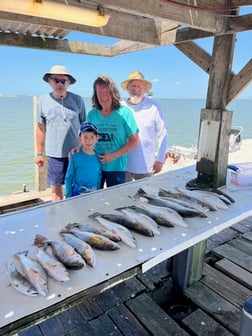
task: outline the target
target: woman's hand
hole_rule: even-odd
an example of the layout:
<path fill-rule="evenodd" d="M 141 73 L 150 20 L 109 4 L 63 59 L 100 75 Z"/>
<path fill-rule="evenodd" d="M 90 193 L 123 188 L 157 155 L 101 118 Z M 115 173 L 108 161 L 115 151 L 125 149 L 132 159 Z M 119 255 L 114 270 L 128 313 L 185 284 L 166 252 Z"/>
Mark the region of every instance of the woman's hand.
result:
<path fill-rule="evenodd" d="M 114 153 L 107 153 L 99 155 L 99 160 L 100 158 L 101 163 L 107 163 L 112 161 L 116 158 Z"/>

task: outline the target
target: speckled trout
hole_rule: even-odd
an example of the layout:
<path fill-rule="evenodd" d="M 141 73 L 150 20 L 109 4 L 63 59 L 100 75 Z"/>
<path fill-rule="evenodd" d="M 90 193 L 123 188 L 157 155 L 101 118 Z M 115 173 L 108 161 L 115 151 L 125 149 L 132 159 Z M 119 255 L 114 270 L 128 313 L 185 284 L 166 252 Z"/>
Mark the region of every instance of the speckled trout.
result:
<path fill-rule="evenodd" d="M 28 255 L 28 251 L 22 251 L 24 252 L 19 252 L 14 255 L 14 262 L 16 268 L 19 273 L 28 280 L 41 296 L 46 296 L 48 292 L 48 278 L 46 273 L 42 266 L 36 261 L 33 260 L 26 255 Z M 15 261 L 16 259 L 17 261 L 16 263 Z"/>
<path fill-rule="evenodd" d="M 96 261 L 96 257 L 94 251 L 90 245 L 86 242 L 80 239 L 73 234 L 71 233 L 61 232 L 61 234 L 67 243 L 77 250 L 76 251 L 83 257 L 83 258 L 86 263 L 92 267 L 95 267 Z"/>
<path fill-rule="evenodd" d="M 47 251 L 47 247 L 51 248 L 53 255 L 67 267 L 67 268 L 72 269 L 81 269 L 85 264 L 83 259 L 80 255 L 80 254 L 75 251 L 75 249 L 64 241 L 50 240 L 47 238 L 41 235 L 37 234 L 35 237 L 34 241 L 34 245 L 38 246 L 39 247 L 44 247 Z"/>
<path fill-rule="evenodd" d="M 38 292 L 32 284 L 23 276 L 18 272 L 14 263 L 13 256 L 8 262 L 6 265 L 7 271 L 7 276 L 10 282 L 11 286 L 19 292 L 25 295 L 30 296 L 38 296 L 39 294 Z"/>

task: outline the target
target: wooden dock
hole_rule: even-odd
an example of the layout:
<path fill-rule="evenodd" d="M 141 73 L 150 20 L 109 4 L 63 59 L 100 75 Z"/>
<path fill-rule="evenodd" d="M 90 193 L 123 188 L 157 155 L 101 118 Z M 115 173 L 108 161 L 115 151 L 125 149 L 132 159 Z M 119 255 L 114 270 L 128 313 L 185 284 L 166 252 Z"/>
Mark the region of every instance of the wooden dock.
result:
<path fill-rule="evenodd" d="M 18 336 L 89 336 L 99 335 L 122 336 L 143 336 L 151 335 L 158 336 L 177 335 L 181 336 L 186 335 L 239 335 L 239 326 L 242 307 L 245 301 L 252 293 L 252 216 L 211 237 L 207 241 L 207 246 L 203 278 L 191 285 L 182 293 L 175 289 L 170 271 L 169 262 L 163 262 L 145 273 L 138 275 L 94 296 L 85 297 L 82 302 L 63 311 L 56 315 L 28 328 L 18 333 Z"/>
<path fill-rule="evenodd" d="M 4 214 L 16 211 L 21 210 L 42 204 L 44 204 L 51 201 L 51 191 L 49 187 L 48 189 L 47 189 L 43 191 L 32 191 L 22 192 L 22 191 L 14 193 L 13 194 L 0 197 L 0 214 Z"/>

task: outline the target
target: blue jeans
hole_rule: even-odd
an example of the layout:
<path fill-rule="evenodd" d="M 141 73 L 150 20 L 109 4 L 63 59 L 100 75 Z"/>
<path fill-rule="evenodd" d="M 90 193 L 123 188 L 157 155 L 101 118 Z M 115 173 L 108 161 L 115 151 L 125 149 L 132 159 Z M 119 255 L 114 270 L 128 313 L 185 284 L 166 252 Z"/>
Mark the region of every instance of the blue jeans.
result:
<path fill-rule="evenodd" d="M 102 171 L 101 188 L 105 187 L 104 186 L 105 181 L 106 182 L 106 186 L 109 187 L 120 184 L 125 183 L 126 178 L 125 175 L 126 175 L 125 171 L 112 171 L 108 172 L 106 171 Z"/>

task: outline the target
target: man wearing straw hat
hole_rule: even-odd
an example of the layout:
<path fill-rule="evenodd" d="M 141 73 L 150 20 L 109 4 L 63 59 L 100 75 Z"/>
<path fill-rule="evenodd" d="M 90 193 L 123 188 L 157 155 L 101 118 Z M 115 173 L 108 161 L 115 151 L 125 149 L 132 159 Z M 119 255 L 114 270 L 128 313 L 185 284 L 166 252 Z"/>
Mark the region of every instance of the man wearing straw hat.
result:
<path fill-rule="evenodd" d="M 133 110 L 135 118 L 139 128 L 139 145 L 128 154 L 128 160 L 126 176 L 127 181 L 137 180 L 143 178 L 151 176 L 161 171 L 164 163 L 168 144 L 168 139 L 165 116 L 160 106 L 151 99 L 146 97 L 145 94 L 150 91 L 152 86 L 151 82 L 145 79 L 142 73 L 138 71 L 134 71 L 129 75 L 127 80 L 125 80 L 121 83 L 121 87 L 129 93 L 129 97 L 126 101 L 126 104 Z"/>
<path fill-rule="evenodd" d="M 68 154 L 71 149 L 79 145 L 77 136 L 80 125 L 85 121 L 86 117 L 85 105 L 82 97 L 67 90 L 69 86 L 77 81 L 69 72 L 65 66 L 60 65 L 56 65 L 51 68 L 50 72 L 44 74 L 43 80 L 51 86 L 52 92 L 39 98 L 38 103 L 37 119 L 38 121 L 36 132 L 36 142 L 37 152 L 35 162 L 41 168 L 44 164 L 44 150 L 48 160 L 48 166 L 47 183 L 52 187 L 52 201 L 62 200 L 64 196 L 63 188 L 65 176 L 68 164 Z"/>

